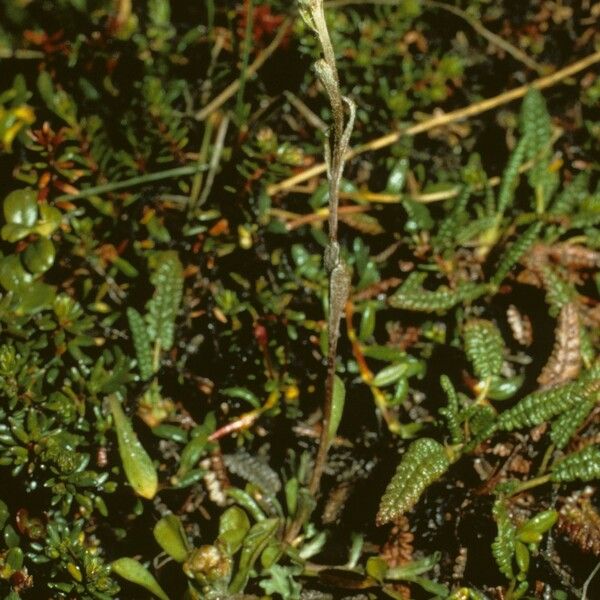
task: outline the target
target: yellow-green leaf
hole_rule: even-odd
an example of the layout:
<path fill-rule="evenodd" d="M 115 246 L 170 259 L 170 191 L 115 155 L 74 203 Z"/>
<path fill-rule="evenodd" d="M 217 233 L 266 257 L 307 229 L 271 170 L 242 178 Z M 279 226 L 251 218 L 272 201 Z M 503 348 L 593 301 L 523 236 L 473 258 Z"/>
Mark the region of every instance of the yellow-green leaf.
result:
<path fill-rule="evenodd" d="M 30 272 L 34 274 L 38 274 L 46 272 L 54 263 L 56 253 L 54 245 L 52 241 L 46 238 L 40 238 L 28 246 L 23 254 L 23 258 L 25 265 Z"/>
<path fill-rule="evenodd" d="M 152 461 L 136 435 L 129 420 L 124 413 L 117 397 L 113 395 L 108 398 L 117 433 L 119 451 L 126 476 L 135 493 L 150 500 L 155 496 L 158 486 L 158 480 L 156 470 Z"/>
<path fill-rule="evenodd" d="M 162 600 L 169 600 L 169 598 L 152 574 L 138 561 L 132 558 L 124 557 L 113 562 L 111 566 L 113 571 L 124 579 L 144 588 Z"/>
<path fill-rule="evenodd" d="M 5 197 L 3 205 L 4 216 L 7 222 L 26 227 L 32 227 L 36 222 L 38 214 L 37 194 L 34 189 L 28 188 L 13 191 Z"/>
<path fill-rule="evenodd" d="M 328 436 L 330 441 L 334 438 L 337 432 L 343 413 L 345 401 L 345 387 L 343 381 L 336 375 L 334 378 L 333 392 L 332 407 L 331 414 L 328 426 Z"/>
<path fill-rule="evenodd" d="M 176 515 L 170 514 L 160 519 L 156 524 L 153 530 L 153 534 L 156 540 L 166 553 L 178 562 L 184 562 L 188 555 L 188 549 L 187 542 L 180 519 Z"/>

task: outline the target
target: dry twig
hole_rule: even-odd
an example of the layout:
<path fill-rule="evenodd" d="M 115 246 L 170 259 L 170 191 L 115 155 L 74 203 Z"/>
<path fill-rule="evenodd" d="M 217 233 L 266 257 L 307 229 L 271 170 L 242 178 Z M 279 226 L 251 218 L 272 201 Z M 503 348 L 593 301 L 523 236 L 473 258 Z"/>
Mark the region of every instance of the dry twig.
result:
<path fill-rule="evenodd" d="M 256 58 L 246 71 L 246 79 L 252 77 L 264 64 L 279 47 L 287 34 L 292 23 L 292 20 L 288 18 L 282 23 L 276 36 L 266 48 L 260 52 Z M 203 121 L 207 118 L 238 92 L 242 81 L 239 78 L 234 81 L 204 107 L 194 115 L 195 120 Z"/>

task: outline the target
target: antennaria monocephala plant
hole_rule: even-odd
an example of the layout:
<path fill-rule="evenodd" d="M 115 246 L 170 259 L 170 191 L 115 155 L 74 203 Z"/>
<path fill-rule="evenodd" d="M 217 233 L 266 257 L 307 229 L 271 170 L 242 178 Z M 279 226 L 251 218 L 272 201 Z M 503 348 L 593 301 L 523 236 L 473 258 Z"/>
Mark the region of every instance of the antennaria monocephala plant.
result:
<path fill-rule="evenodd" d="M 327 322 L 328 343 L 327 358 L 327 371 L 324 394 L 322 428 L 318 450 L 309 484 L 309 491 L 313 496 L 318 491 L 332 436 L 329 424 L 332 417 L 334 398 L 341 394 L 335 394 L 337 349 L 340 331 L 340 322 L 350 289 L 350 274 L 349 269 L 342 256 L 338 238 L 338 217 L 339 191 L 345 162 L 355 118 L 355 106 L 353 101 L 342 94 L 334 50 L 329 33 L 325 16 L 323 0 L 299 0 L 300 12 L 305 22 L 316 34 L 322 49 L 323 57 L 314 64 L 315 73 L 326 91 L 331 107 L 333 120 L 329 136 L 325 140 L 325 157 L 329 187 L 329 219 L 328 244 L 325 250 L 324 262 L 329 274 L 329 312 Z M 289 537 L 295 537 L 295 530 L 301 525 L 297 519 L 290 531 Z"/>

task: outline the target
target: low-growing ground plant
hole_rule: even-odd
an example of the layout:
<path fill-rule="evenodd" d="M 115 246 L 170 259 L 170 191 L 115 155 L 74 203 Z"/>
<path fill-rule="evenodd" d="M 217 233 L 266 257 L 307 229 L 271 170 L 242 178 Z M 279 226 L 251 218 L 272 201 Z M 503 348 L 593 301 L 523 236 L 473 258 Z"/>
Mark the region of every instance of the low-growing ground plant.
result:
<path fill-rule="evenodd" d="M 597 491 L 600 479 L 600 238 L 598 5 L 592 2 L 439 0 L 251 0 L 187 3 L 165 0 L 60 0 L 53 3 L 0 0 L 0 577 L 0 599 L 269 599 L 591 600 L 600 594 L 600 508 Z"/>

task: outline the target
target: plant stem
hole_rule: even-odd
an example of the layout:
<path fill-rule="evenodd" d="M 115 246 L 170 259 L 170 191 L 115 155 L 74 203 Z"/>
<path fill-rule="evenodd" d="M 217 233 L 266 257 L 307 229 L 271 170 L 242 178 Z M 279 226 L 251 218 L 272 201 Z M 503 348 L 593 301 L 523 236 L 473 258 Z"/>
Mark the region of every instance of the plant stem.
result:
<path fill-rule="evenodd" d="M 338 219 L 339 191 L 353 118 L 351 114 L 346 130 L 345 121 L 344 102 L 351 103 L 342 96 L 334 51 L 328 29 L 322 0 L 308 0 L 309 9 L 313 27 L 320 41 L 324 58 L 315 64 L 315 69 L 328 95 L 332 110 L 333 122 L 330 141 L 326 142 L 325 153 L 328 165 L 329 193 L 329 244 L 325 256 L 325 264 L 330 273 L 329 290 L 328 345 L 325 390 L 322 426 L 319 446 L 309 486 L 309 493 L 314 496 L 318 492 L 327 457 L 330 442 L 329 435 L 329 424 L 331 417 L 334 383 L 340 322 L 349 289 L 349 278 L 346 266 L 341 258 L 338 240 Z"/>
<path fill-rule="evenodd" d="M 329 425 L 331 419 L 338 343 L 340 331 L 340 322 L 349 293 L 350 281 L 348 270 L 340 254 L 338 239 L 338 216 L 339 190 L 350 137 L 354 121 L 354 104 L 341 94 L 334 50 L 328 30 L 322 0 L 300 0 L 301 10 L 308 25 L 313 28 L 319 39 L 324 57 L 315 63 L 315 70 L 328 96 L 332 110 L 333 122 L 330 136 L 325 145 L 325 154 L 329 184 L 329 243 L 325 253 L 325 265 L 329 273 L 329 291 L 328 344 L 322 425 L 318 450 L 308 487 L 309 493 L 313 498 L 318 492 L 325 467 L 330 444 Z M 297 514 L 286 535 L 288 542 L 295 539 L 304 522 L 311 515 L 305 514 Z M 348 107 L 349 115 L 347 121 L 343 105 Z"/>
<path fill-rule="evenodd" d="M 44 58 L 45 54 L 42 52 L 34 50 L 21 49 L 17 49 L 13 50 L 8 48 L 0 48 L 0 59 L 6 59 L 29 60 L 38 60 Z"/>
<path fill-rule="evenodd" d="M 195 209 L 201 207 L 207 200 L 212 188 L 220 163 L 224 148 L 226 136 L 229 124 L 229 116 L 225 114 L 219 126 L 214 144 L 211 158 L 204 188 L 198 199 L 197 205 L 189 206 L 190 216 Z"/>
<path fill-rule="evenodd" d="M 207 169 L 207 166 L 203 164 L 194 164 L 137 176 L 126 180 L 101 185 L 84 189 L 72 194 L 65 194 L 57 197 L 55 201 L 70 201 L 113 192 L 134 187 L 152 182 L 197 174 L 199 172 Z"/>
<path fill-rule="evenodd" d="M 519 485 L 512 491 L 511 495 L 515 495 L 527 490 L 534 488 L 549 482 L 551 478 L 551 474 L 547 474 L 527 481 L 523 482 Z"/>
<path fill-rule="evenodd" d="M 254 0 L 246 0 L 245 4 L 246 12 L 246 25 L 243 43 L 242 64 L 241 64 L 239 81 L 240 83 L 237 95 L 235 111 L 239 126 L 243 125 L 244 115 L 243 116 L 244 108 L 243 99 L 247 78 L 249 61 L 254 21 Z"/>

